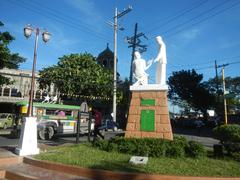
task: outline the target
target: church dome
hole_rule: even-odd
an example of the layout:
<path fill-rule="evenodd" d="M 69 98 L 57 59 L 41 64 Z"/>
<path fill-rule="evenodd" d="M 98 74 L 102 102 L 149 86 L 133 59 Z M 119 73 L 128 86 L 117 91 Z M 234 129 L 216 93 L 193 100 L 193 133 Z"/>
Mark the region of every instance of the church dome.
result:
<path fill-rule="evenodd" d="M 97 60 L 97 63 L 102 65 L 106 68 L 112 69 L 113 68 L 114 54 L 109 48 L 109 44 L 107 42 L 107 46 L 106 49 L 99 54 L 96 60 Z"/>

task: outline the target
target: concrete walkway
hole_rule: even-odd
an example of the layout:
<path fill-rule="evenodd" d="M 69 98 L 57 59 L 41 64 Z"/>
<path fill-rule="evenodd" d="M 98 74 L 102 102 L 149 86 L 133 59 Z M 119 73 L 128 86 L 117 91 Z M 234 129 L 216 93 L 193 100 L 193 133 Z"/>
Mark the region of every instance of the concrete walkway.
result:
<path fill-rule="evenodd" d="M 68 174 L 65 173 L 47 169 L 38 167 L 24 163 L 23 161 L 23 157 L 20 157 L 16 155 L 11 151 L 15 150 L 12 148 L 0 148 L 0 180 L 36 180 L 40 179 L 49 180 L 81 180 L 90 179 L 84 177 Z"/>

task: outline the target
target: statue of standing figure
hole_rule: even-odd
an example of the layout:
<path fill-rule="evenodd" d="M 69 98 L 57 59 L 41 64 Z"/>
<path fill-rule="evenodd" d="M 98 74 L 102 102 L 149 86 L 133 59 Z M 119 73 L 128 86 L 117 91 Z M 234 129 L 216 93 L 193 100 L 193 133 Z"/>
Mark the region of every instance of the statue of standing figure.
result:
<path fill-rule="evenodd" d="M 146 72 L 146 70 L 150 68 L 150 67 L 153 63 L 157 63 L 156 68 L 156 84 L 165 85 L 166 85 L 166 66 L 167 62 L 166 53 L 166 47 L 164 42 L 163 41 L 161 36 L 157 36 L 156 39 L 157 42 L 159 46 L 159 49 L 157 57 L 153 60 L 149 60 L 147 63 L 143 58 L 142 60 L 140 53 L 137 51 L 135 51 L 134 56 L 134 60 L 132 65 L 133 71 L 133 77 L 136 81 L 133 85 L 133 86 L 146 85 L 148 84 L 148 79 L 149 75 Z"/>
<path fill-rule="evenodd" d="M 163 41 L 161 36 L 157 36 L 156 39 L 157 42 L 159 46 L 159 51 L 157 56 L 155 60 L 153 61 L 157 63 L 156 72 L 156 84 L 165 85 L 166 83 L 166 66 L 167 62 L 166 51 L 166 46 L 164 42 Z"/>

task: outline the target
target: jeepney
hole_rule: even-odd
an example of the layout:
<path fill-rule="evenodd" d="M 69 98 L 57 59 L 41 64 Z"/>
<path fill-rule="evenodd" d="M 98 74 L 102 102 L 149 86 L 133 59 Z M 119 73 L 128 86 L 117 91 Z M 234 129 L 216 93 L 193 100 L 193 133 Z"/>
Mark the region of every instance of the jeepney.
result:
<path fill-rule="evenodd" d="M 70 105 L 56 104 L 36 102 L 34 102 L 33 105 L 33 116 L 37 117 L 37 125 L 38 137 L 41 139 L 51 139 L 54 135 L 59 134 L 73 134 L 77 132 L 77 125 L 79 106 Z M 80 121 L 80 133 L 88 133 L 94 125 L 88 124 L 92 122 L 90 120 L 89 122 L 89 117 L 88 113 L 84 113 L 86 114 L 81 114 L 79 119 Z M 16 116 L 20 119 L 20 122 L 27 114 L 27 110 L 28 102 L 26 101 L 21 101 L 16 103 L 17 112 Z"/>

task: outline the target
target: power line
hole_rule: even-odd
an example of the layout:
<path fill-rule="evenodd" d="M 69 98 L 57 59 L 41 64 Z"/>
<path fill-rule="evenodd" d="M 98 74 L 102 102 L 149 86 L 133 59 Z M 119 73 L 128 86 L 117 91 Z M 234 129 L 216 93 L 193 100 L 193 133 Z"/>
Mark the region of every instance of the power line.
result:
<path fill-rule="evenodd" d="M 162 34 L 167 34 L 172 31 L 173 31 L 182 26 L 183 26 L 188 23 L 194 21 L 194 20 L 199 18 L 200 17 L 210 13 L 211 12 L 227 3 L 231 2 L 228 0 L 225 1 L 220 3 L 219 3 L 213 7 L 200 13 L 197 15 L 187 20 L 182 23 L 176 25 L 172 27 L 161 33 Z M 152 37 L 149 39 L 153 38 L 155 37 Z"/>
<path fill-rule="evenodd" d="M 202 65 L 204 64 L 205 65 L 208 63 L 214 63 L 214 62 L 212 59 L 211 61 L 207 61 L 200 63 L 194 64 L 180 65 L 172 65 L 171 63 L 172 66 L 176 68 L 180 67 L 184 67 L 182 66 L 187 67 Z M 219 62 L 224 61 L 236 58 L 239 58 L 240 56 L 234 56 L 236 57 L 232 57 L 224 58 L 217 61 Z M 233 61 L 235 62 L 231 62 L 234 63 L 239 63 L 240 61 Z M 230 62 L 229 64 L 231 64 Z"/>
<path fill-rule="evenodd" d="M 204 18 L 199 21 L 192 24 L 188 27 L 187 28 L 189 28 L 193 26 L 197 25 L 214 17 L 230 9 L 231 9 L 239 4 L 240 4 L 240 1 L 236 2 L 238 3 L 235 3 L 228 7 L 219 11 L 218 11 L 215 13 Z M 186 29 L 186 28 L 184 28 L 180 30 L 173 33 L 169 35 L 166 35 L 166 37 L 170 37 L 179 33 Z M 169 32 L 164 32 L 167 33 Z"/>
<path fill-rule="evenodd" d="M 203 1 L 202 1 L 199 3 L 188 9 L 181 11 L 174 16 L 169 18 L 164 22 L 160 24 L 155 26 L 154 28 L 154 26 L 149 30 L 146 32 L 149 33 L 156 31 L 157 26 L 158 27 L 162 27 L 161 28 L 164 26 L 165 26 L 170 23 L 190 12 L 193 10 L 198 8 L 209 1 L 210 0 L 205 0 Z M 153 22 L 151 25 L 152 27 Z"/>
<path fill-rule="evenodd" d="M 95 29 L 89 27 L 90 25 L 91 24 L 84 23 L 82 20 L 72 16 L 67 15 L 69 14 L 64 14 L 60 11 L 56 9 L 49 8 L 49 7 L 43 4 L 38 2 L 39 1 L 32 2 L 34 1 L 27 1 L 27 3 L 31 3 L 28 5 L 33 6 L 35 6 L 37 8 L 41 7 L 41 11 L 49 12 L 49 14 L 53 14 L 52 15 L 61 19 L 67 19 L 65 20 L 70 21 L 74 24 L 75 24 L 77 23 L 75 22 L 79 22 L 77 24 L 79 24 L 81 26 L 79 27 L 84 26 L 84 29 L 88 29 L 86 30 L 91 31 L 98 33 L 98 34 L 104 36 L 102 37 L 106 36 L 106 35 L 100 32 Z M 80 23 L 79 23 L 80 20 L 82 22 Z"/>
<path fill-rule="evenodd" d="M 48 18 L 56 21 L 62 24 L 78 30 L 83 31 L 92 35 L 100 39 L 107 40 L 107 41 L 109 40 L 105 38 L 107 37 L 104 37 L 96 33 L 92 33 L 92 30 L 90 30 L 84 29 L 80 27 L 76 24 L 75 24 L 68 22 L 70 20 L 64 21 L 64 17 L 59 18 L 58 16 L 50 15 L 46 13 L 45 14 L 41 13 L 45 11 L 41 10 L 40 11 L 38 7 L 38 9 L 34 9 L 28 6 L 24 3 L 21 3 L 17 1 L 12 0 L 9 0 L 13 2 L 14 1 L 14 3 L 23 8 L 38 14 L 42 16 L 44 16 Z"/>

